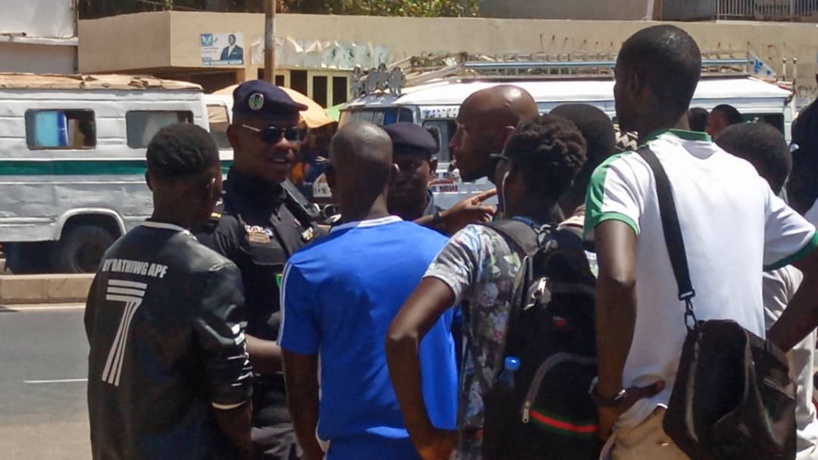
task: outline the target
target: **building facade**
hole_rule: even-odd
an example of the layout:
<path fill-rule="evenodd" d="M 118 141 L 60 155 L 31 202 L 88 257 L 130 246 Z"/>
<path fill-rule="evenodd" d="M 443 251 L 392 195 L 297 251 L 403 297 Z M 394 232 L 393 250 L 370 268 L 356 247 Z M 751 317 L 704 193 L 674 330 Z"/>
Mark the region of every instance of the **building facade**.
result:
<path fill-rule="evenodd" d="M 304 93 L 328 107 L 343 101 L 349 95 L 344 89 L 355 66 L 365 69 L 423 54 L 465 52 L 492 55 L 511 52 L 548 54 L 557 58 L 572 53 L 616 53 L 627 36 L 653 23 L 645 21 L 583 21 L 470 18 L 407 18 L 280 14 L 276 23 L 278 81 Z M 107 72 L 144 73 L 196 82 L 211 91 L 251 78 L 256 78 L 263 67 L 264 14 L 162 12 L 119 16 L 79 22 L 79 66 L 82 73 Z M 676 23 L 691 33 L 704 51 L 731 53 L 743 58 L 750 51 L 771 66 L 779 76 L 791 81 L 797 75 L 796 90 L 800 97 L 814 97 L 818 89 L 815 79 L 818 29 L 812 24 L 760 23 L 732 22 L 728 23 Z M 230 34 L 241 40 L 242 60 L 220 60 L 224 48 L 229 48 Z"/>

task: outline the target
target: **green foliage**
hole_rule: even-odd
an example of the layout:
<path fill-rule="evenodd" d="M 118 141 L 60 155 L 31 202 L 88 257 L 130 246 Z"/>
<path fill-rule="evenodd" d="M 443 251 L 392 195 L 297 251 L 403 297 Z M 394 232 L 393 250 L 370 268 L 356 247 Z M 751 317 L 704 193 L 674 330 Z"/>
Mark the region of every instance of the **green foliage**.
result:
<path fill-rule="evenodd" d="M 433 17 L 445 17 L 474 16 L 478 13 L 479 0 L 468 0 L 464 1 L 454 0 L 284 0 L 282 6 L 289 11 L 293 12 L 323 14 L 327 13 L 332 14 L 363 15 L 388 16 Z"/>
<path fill-rule="evenodd" d="M 280 12 L 318 14 L 435 17 L 477 16 L 480 0 L 278 0 Z M 245 12 L 263 12 L 264 0 L 78 0 L 80 19 L 88 19 L 139 12 L 176 10 L 183 11 L 222 11 Z"/>

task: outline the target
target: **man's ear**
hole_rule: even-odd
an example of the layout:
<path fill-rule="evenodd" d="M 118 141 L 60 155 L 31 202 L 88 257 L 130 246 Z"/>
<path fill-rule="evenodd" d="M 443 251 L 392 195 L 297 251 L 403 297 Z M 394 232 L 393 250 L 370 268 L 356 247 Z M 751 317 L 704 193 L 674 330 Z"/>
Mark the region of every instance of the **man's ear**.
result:
<path fill-rule="evenodd" d="M 627 77 L 626 84 L 629 90 L 630 94 L 636 95 L 637 97 L 642 98 L 646 97 L 645 91 L 648 89 L 643 78 L 635 71 L 627 72 Z"/>
<path fill-rule="evenodd" d="M 401 171 L 400 166 L 394 163 L 393 163 L 390 169 L 389 184 L 391 184 L 396 180 L 399 175 Z"/>
<path fill-rule="evenodd" d="M 506 126 L 503 128 L 502 147 L 504 148 L 512 134 L 515 132 L 516 128 L 515 126 Z M 494 153 L 501 153 L 499 152 L 491 152 Z"/>
<path fill-rule="evenodd" d="M 327 167 L 324 172 L 329 188 L 334 192 L 337 186 L 337 179 L 334 168 Z"/>
<path fill-rule="evenodd" d="M 240 146 L 239 135 L 239 126 L 231 124 L 228 127 L 226 132 L 228 140 L 231 146 L 234 150 L 238 150 Z"/>
<path fill-rule="evenodd" d="M 429 162 L 430 173 L 430 177 L 429 180 L 432 181 L 436 179 L 437 179 L 438 160 L 434 158 L 432 158 Z"/>
<path fill-rule="evenodd" d="M 210 176 L 207 180 L 205 188 L 205 197 L 208 202 L 217 202 L 221 193 L 221 187 L 217 183 L 218 178 L 214 176 Z"/>

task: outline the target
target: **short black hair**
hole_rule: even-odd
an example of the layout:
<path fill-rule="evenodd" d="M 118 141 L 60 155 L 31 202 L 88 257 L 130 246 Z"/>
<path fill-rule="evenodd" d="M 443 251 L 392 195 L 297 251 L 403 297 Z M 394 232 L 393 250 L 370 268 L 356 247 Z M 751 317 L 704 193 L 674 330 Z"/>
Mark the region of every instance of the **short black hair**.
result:
<path fill-rule="evenodd" d="M 588 104 L 563 104 L 552 110 L 551 114 L 564 118 L 573 123 L 578 128 L 586 142 L 586 160 L 571 189 L 571 194 L 584 197 L 592 175 L 595 169 L 616 152 L 616 136 L 613 123 L 609 116 L 600 109 Z"/>
<path fill-rule="evenodd" d="M 792 143 L 797 145 L 801 149 L 811 151 L 818 155 L 818 99 L 802 110 L 794 121 L 791 129 L 792 139 Z"/>
<path fill-rule="evenodd" d="M 730 126 L 721 133 L 715 143 L 724 150 L 751 163 L 762 177 L 767 180 L 773 190 L 777 193 L 781 191 L 792 168 L 793 160 L 787 143 L 784 137 L 778 129 L 766 123 L 743 123 Z"/>
<path fill-rule="evenodd" d="M 740 112 L 734 107 L 728 104 L 722 104 L 715 107 L 710 113 L 721 112 L 726 118 L 728 122 L 728 126 L 739 124 L 744 122 L 744 119 Z"/>
<path fill-rule="evenodd" d="M 148 146 L 146 155 L 148 170 L 152 176 L 164 181 L 173 182 L 196 179 L 219 163 L 219 153 L 217 145 L 211 135 L 205 129 L 193 124 L 179 123 L 162 128 L 153 138 Z"/>
<path fill-rule="evenodd" d="M 569 190 L 586 160 L 586 142 L 578 128 L 570 121 L 556 115 L 544 115 L 520 124 L 508 139 L 505 149 L 505 155 L 511 162 L 513 171 L 521 173 L 529 191 L 546 200 L 558 199 Z"/>
<path fill-rule="evenodd" d="M 691 131 L 702 132 L 706 132 L 707 121 L 709 114 L 707 110 L 700 107 L 696 107 L 692 108 L 688 111 L 688 116 L 689 126 Z"/>
<path fill-rule="evenodd" d="M 788 189 L 788 196 L 791 202 L 798 202 L 807 208 L 811 207 L 818 197 L 818 101 L 815 101 L 801 111 L 793 123 L 792 128 L 793 168 Z"/>
<path fill-rule="evenodd" d="M 676 117 L 680 117 L 688 110 L 700 78 L 702 62 L 700 49 L 693 38 L 681 28 L 671 25 L 658 25 L 641 30 L 625 41 L 618 55 L 618 64 L 622 66 L 626 72 L 635 72 L 650 89 L 655 97 L 656 103 L 662 105 L 651 109 L 661 109 Z"/>

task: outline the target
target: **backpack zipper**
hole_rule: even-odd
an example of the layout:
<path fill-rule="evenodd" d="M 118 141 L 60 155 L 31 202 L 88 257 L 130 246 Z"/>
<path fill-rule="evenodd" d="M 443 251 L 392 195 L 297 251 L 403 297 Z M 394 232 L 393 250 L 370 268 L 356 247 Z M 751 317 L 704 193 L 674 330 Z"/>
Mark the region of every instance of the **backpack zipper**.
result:
<path fill-rule="evenodd" d="M 596 358 L 569 353 L 557 353 L 544 361 L 535 374 L 525 399 L 522 410 L 522 422 L 526 424 L 530 423 L 530 411 L 538 393 L 543 380 L 546 374 L 555 367 L 566 362 L 575 362 L 582 365 L 591 365 L 596 364 Z"/>

